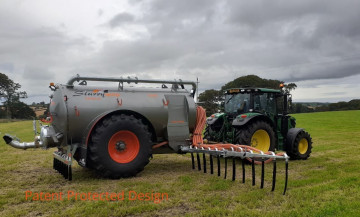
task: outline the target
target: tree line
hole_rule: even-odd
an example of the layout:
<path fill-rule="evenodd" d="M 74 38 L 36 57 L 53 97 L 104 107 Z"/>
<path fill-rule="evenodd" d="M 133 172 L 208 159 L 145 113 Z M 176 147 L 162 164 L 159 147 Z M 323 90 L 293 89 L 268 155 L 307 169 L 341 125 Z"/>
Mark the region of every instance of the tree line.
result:
<path fill-rule="evenodd" d="M 314 103 L 294 103 L 291 110 L 289 111 L 292 113 L 304 113 L 317 112 L 334 111 L 355 110 L 360 110 L 360 99 L 353 99 L 352 101 L 346 102 L 343 101 L 335 103 L 325 103 L 314 105 Z"/>
<path fill-rule="evenodd" d="M 0 73 L 0 99 L 3 104 L 0 108 L 0 118 L 23 119 L 27 119 L 34 118 L 36 115 L 34 111 L 30 107 L 24 103 L 19 100 L 22 98 L 26 98 L 28 94 L 24 91 L 20 91 L 21 85 L 17 83 L 10 79 L 6 74 Z"/>

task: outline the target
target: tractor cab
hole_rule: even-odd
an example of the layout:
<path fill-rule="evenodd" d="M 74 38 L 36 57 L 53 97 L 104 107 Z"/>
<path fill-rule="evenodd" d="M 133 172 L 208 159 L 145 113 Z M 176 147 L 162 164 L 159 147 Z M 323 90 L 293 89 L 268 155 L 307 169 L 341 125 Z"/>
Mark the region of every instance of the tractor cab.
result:
<path fill-rule="evenodd" d="M 248 88 L 246 89 L 231 89 L 226 91 L 225 97 L 224 110 L 226 114 L 233 115 L 237 116 L 245 113 L 254 112 L 264 114 L 275 115 L 277 111 L 276 110 L 276 98 L 282 93 L 277 90 L 266 89 L 262 88 Z"/>

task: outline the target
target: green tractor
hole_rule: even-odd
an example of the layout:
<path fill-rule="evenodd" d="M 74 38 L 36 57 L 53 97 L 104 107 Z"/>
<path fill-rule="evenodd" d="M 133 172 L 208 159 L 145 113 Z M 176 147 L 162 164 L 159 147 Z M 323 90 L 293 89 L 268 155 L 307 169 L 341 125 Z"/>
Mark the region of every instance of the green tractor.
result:
<path fill-rule="evenodd" d="M 303 128 L 295 128 L 296 124 L 295 118 L 288 115 L 288 110 L 291 105 L 291 95 L 287 92 L 283 90 L 279 90 L 262 88 L 250 88 L 236 88 L 225 90 L 225 99 L 223 105 L 224 109 L 224 113 L 216 113 L 207 118 L 207 125 L 204 134 L 204 138 L 208 143 L 219 142 L 248 145 L 258 149 L 264 152 L 270 151 L 281 150 L 285 151 L 289 155 L 291 159 L 307 159 L 310 155 L 312 147 L 312 139 L 309 134 Z"/>

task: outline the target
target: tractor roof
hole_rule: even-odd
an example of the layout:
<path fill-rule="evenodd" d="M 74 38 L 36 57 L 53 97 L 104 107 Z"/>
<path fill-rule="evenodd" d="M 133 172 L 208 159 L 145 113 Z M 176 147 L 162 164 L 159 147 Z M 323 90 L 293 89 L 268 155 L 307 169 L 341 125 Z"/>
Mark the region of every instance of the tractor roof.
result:
<path fill-rule="evenodd" d="M 240 93 L 249 93 L 253 92 L 268 93 L 281 93 L 281 90 L 272 89 L 264 88 L 247 87 L 245 88 L 234 88 L 228 89 L 225 91 L 227 94 Z"/>

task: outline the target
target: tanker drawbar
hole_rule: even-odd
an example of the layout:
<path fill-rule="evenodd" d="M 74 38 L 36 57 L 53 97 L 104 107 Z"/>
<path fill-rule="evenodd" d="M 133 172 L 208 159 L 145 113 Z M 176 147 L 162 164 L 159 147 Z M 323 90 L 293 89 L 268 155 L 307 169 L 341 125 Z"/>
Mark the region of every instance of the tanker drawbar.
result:
<path fill-rule="evenodd" d="M 245 160 L 250 160 L 252 167 L 253 184 L 255 184 L 255 164 L 262 164 L 261 187 L 264 187 L 264 164 L 273 160 L 274 164 L 272 191 L 275 187 L 276 167 L 276 160 L 286 160 L 286 172 L 285 193 L 287 184 L 288 156 L 282 153 L 269 152 L 265 153 L 250 146 L 227 144 L 204 144 L 202 136 L 206 120 L 205 110 L 195 104 L 194 97 L 197 87 L 195 82 L 178 80 L 143 80 L 135 78 L 108 78 L 82 77 L 78 75 L 69 80 L 66 84 L 59 84 L 49 83 L 52 93 L 50 97 L 49 116 L 40 123 L 40 131 L 38 133 L 36 120 L 34 123 L 35 138 L 33 142 L 22 142 L 17 138 L 8 134 L 3 137 L 6 143 L 15 148 L 23 149 L 34 148 L 58 148 L 53 154 L 53 168 L 63 175 L 65 179 L 72 180 L 72 164 L 76 161 L 80 166 L 92 169 L 104 177 L 114 179 L 131 177 L 142 171 L 149 161 L 153 154 L 170 153 L 191 153 L 192 167 L 195 168 L 194 152 L 197 156 L 198 169 L 201 170 L 200 153 L 203 153 L 203 170 L 207 173 L 206 153 L 210 156 L 210 170 L 213 175 L 213 157 L 217 158 L 218 174 L 220 177 L 220 157 L 225 159 L 225 179 L 227 175 L 227 158 L 233 159 L 233 172 L 232 179 L 235 180 L 236 174 L 236 160 L 240 159 L 242 163 L 243 183 L 245 179 Z M 190 91 L 184 87 L 191 87 Z M 140 83 L 144 87 L 139 87 Z"/>

